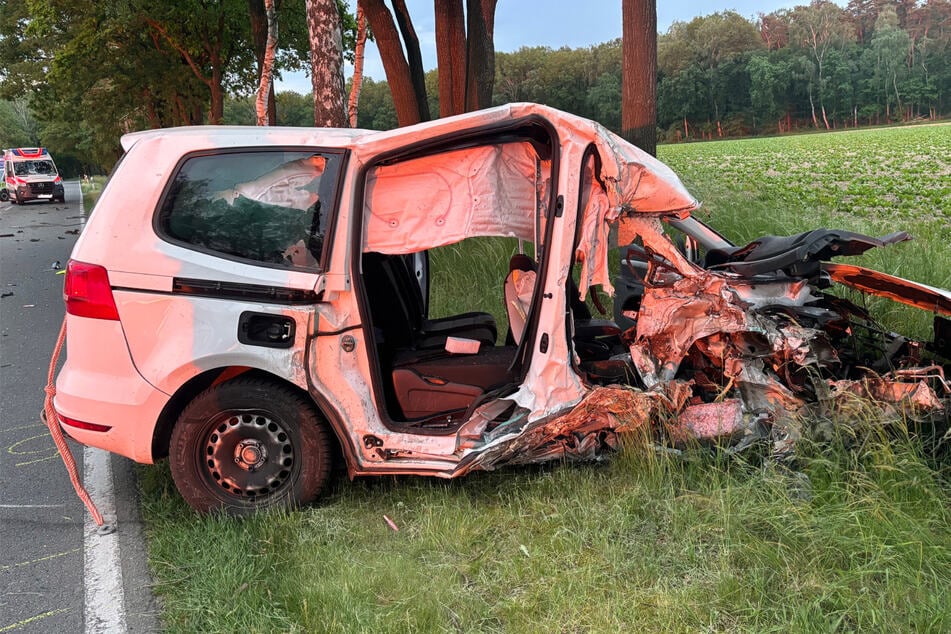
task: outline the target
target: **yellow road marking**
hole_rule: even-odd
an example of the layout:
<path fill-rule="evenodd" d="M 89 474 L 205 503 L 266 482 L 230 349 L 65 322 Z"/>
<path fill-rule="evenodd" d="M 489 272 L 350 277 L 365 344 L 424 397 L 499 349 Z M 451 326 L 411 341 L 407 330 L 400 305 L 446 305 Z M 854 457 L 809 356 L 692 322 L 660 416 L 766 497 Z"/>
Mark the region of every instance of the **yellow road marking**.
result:
<path fill-rule="evenodd" d="M 0 429 L 0 433 L 10 432 L 25 429 L 37 427 L 46 427 L 45 423 L 41 421 L 40 422 L 8 428 Z"/>
<path fill-rule="evenodd" d="M 13 455 L 29 455 L 49 451 L 52 447 L 44 447 L 39 449 L 29 450 L 22 450 L 18 449 L 19 446 L 37 439 L 44 438 L 51 440 L 52 439 L 49 433 L 45 433 L 22 439 L 8 446 L 7 451 Z"/>
<path fill-rule="evenodd" d="M 0 628 L 0 632 L 5 632 L 20 628 L 33 622 L 40 620 L 69 611 L 69 609 L 57 609 L 33 616 Z"/>
<path fill-rule="evenodd" d="M 8 565 L 0 566 L 0 571 L 1 571 L 17 567 L 27 566 L 51 560 L 60 557 L 76 553 L 80 551 L 79 547 L 71 550 L 58 553 L 52 554 L 29 561 L 20 562 Z"/>
<path fill-rule="evenodd" d="M 28 461 L 17 463 L 16 462 L 14 466 L 18 467 L 32 464 L 44 461 L 53 459 L 60 455 L 58 451 L 57 451 L 52 454 L 52 455 Z"/>
<path fill-rule="evenodd" d="M 20 440 L 12 444 L 7 447 L 7 453 L 17 456 L 26 456 L 44 453 L 49 454 L 42 457 L 17 463 L 14 465 L 18 467 L 48 460 L 55 458 L 59 453 L 55 445 L 29 450 L 22 450 L 18 448 L 24 444 L 39 439 L 47 439 L 52 441 L 52 437 L 47 433 L 37 435 Z"/>

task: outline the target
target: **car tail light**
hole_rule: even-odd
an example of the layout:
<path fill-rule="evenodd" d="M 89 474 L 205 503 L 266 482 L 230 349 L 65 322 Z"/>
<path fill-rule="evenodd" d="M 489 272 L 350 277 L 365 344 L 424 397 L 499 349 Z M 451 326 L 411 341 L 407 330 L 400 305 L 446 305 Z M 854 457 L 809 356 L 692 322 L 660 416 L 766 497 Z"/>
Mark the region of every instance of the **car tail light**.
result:
<path fill-rule="evenodd" d="M 90 423 L 73 419 L 57 414 L 61 422 L 66 425 L 77 428 L 97 432 L 105 432 L 110 430 L 112 426 L 99 425 L 101 424 Z"/>
<path fill-rule="evenodd" d="M 112 293 L 107 271 L 101 266 L 70 260 L 67 265 L 64 286 L 64 297 L 67 313 L 77 316 L 110 320 L 119 320 L 117 308 Z"/>
<path fill-rule="evenodd" d="M 55 182 L 57 184 L 62 182 L 62 180 L 60 176 L 58 174 L 54 180 L 54 184 Z"/>

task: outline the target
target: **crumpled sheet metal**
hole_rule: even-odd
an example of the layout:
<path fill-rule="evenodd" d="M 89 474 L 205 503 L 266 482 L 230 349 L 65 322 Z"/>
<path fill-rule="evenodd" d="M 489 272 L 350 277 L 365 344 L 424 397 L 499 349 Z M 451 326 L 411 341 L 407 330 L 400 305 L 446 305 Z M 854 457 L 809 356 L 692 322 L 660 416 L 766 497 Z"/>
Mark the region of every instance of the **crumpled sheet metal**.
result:
<path fill-rule="evenodd" d="M 726 399 L 721 402 L 703 403 L 688 406 L 673 420 L 665 426 L 668 438 L 677 445 L 700 439 L 729 438 L 743 433 L 751 427 L 751 422 L 745 418 L 742 404 L 739 399 Z"/>
<path fill-rule="evenodd" d="M 609 386 L 594 388 L 574 407 L 567 412 L 532 424 L 529 428 L 507 437 L 502 437 L 468 461 L 463 461 L 452 476 L 459 476 L 473 470 L 491 470 L 498 466 L 535 463 L 558 459 L 592 460 L 597 458 L 605 448 L 616 448 L 618 434 L 634 432 L 650 424 L 659 408 L 671 405 L 668 396 L 661 391 L 647 392 L 628 387 Z"/>
<path fill-rule="evenodd" d="M 607 194 L 603 188 L 599 186 L 595 178 L 595 161 L 592 155 L 586 162 L 584 168 L 581 195 L 581 207 L 583 211 L 581 218 L 581 236 L 575 256 L 582 266 L 578 287 L 579 297 L 583 300 L 587 295 L 590 286 L 600 284 L 605 292 L 613 295 L 614 291 L 607 261 L 610 244 L 609 233 L 610 223 L 617 219 L 619 208 L 610 206 Z"/>
<path fill-rule="evenodd" d="M 646 289 L 638 315 L 635 337 L 631 350 L 635 365 L 645 384 L 649 388 L 674 378 L 682 360 L 694 342 L 713 335 L 750 329 L 746 313 L 734 303 L 734 294 L 723 279 L 712 274 L 677 280 L 672 286 L 659 289 Z"/>
<path fill-rule="evenodd" d="M 934 389 L 927 382 L 924 378 L 917 381 L 905 381 L 886 375 L 880 376 L 871 373 L 866 377 L 860 380 L 843 380 L 829 381 L 833 400 L 841 401 L 852 396 L 870 400 L 885 405 L 906 405 L 919 410 L 942 411 L 944 406 Z"/>
<path fill-rule="evenodd" d="M 824 263 L 823 268 L 834 281 L 861 291 L 890 299 L 894 301 L 936 313 L 951 318 L 951 291 L 922 284 L 851 264 L 833 263 Z"/>
<path fill-rule="evenodd" d="M 453 473 L 454 477 L 476 470 L 491 470 L 500 466 L 535 463 L 561 459 L 596 460 L 608 449 L 616 449 L 623 435 L 643 431 L 653 433 L 661 429 L 672 444 L 681 446 L 698 441 L 730 444 L 732 450 L 738 450 L 757 439 L 770 438 L 773 456 L 781 458 L 790 454 L 801 434 L 801 412 L 806 410 L 806 401 L 781 382 L 767 367 L 777 357 L 781 363 L 817 364 L 823 362 L 811 345 L 826 346 L 821 332 L 793 325 L 785 336 L 781 327 L 774 327 L 772 336 L 764 335 L 768 348 L 754 351 L 746 358 L 735 350 L 725 352 L 721 360 L 731 382 L 722 390 L 736 395 L 711 402 L 695 402 L 692 380 L 674 379 L 658 383 L 653 389 L 642 390 L 627 386 L 593 387 L 578 404 L 566 412 L 505 432 L 505 425 L 483 437 L 494 437 L 487 446 L 463 460 Z M 947 393 L 951 391 L 938 367 L 895 371 L 896 377 L 872 375 L 861 381 L 830 381 L 833 400 L 864 398 L 887 404 L 892 412 L 899 404 L 930 411 L 941 411 L 945 406 L 927 381 L 937 382 Z M 725 351 L 732 347 L 725 334 L 717 333 L 703 341 L 706 355 L 716 350 Z"/>
<path fill-rule="evenodd" d="M 596 461 L 606 450 L 617 449 L 621 437 L 641 431 L 650 432 L 663 428 L 671 441 L 681 445 L 697 440 L 740 439 L 744 437 L 758 437 L 758 424 L 763 417 L 747 411 L 739 399 L 728 399 L 718 403 L 689 404 L 692 381 L 672 381 L 657 389 L 646 391 L 626 386 L 595 387 L 574 407 L 567 412 L 533 424 L 523 430 L 499 437 L 487 447 L 462 462 L 451 476 L 456 477 L 474 470 L 491 470 L 501 466 L 536 463 L 562 459 Z"/>

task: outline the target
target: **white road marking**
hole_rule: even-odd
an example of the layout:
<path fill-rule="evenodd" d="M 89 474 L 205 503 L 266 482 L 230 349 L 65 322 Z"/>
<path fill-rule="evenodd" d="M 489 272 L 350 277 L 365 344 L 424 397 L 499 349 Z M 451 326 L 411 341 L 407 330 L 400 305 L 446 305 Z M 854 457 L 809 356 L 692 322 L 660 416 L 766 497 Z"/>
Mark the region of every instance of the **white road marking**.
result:
<path fill-rule="evenodd" d="M 127 632 L 124 590 L 117 531 L 106 535 L 97 534 L 98 528 L 89 513 L 84 515 L 84 621 L 86 634 L 105 634 Z M 102 450 L 84 446 L 83 460 L 84 464 L 84 483 L 90 496 L 96 503 L 106 523 L 116 523 L 115 501 L 111 465 L 111 454 Z M 81 222 L 85 224 L 85 212 L 80 184 L 79 189 L 79 206 Z"/>
<path fill-rule="evenodd" d="M 81 179 L 76 181 L 79 191 L 79 203 L 80 223 L 80 227 L 84 228 L 86 220 L 84 205 L 84 198 L 82 190 L 82 183 Z"/>
<path fill-rule="evenodd" d="M 84 516 L 84 611 L 85 633 L 105 634 L 127 632 L 124 590 L 117 532 L 102 535 L 97 532 L 98 526 L 88 512 Z M 114 524 L 116 520 L 115 497 L 113 486 L 111 464 L 111 454 L 103 450 L 85 447 L 83 455 L 84 465 L 84 482 L 88 492 L 97 505 L 106 523 Z"/>

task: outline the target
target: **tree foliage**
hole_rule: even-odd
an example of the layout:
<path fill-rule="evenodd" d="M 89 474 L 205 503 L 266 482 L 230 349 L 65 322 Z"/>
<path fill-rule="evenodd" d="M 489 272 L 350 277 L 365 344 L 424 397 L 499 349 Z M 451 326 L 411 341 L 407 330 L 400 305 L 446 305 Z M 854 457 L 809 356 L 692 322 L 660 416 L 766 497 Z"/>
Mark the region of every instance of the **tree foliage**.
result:
<path fill-rule="evenodd" d="M 60 155 L 74 153 L 86 163 L 109 167 L 119 156 L 118 138 L 123 133 L 139 129 L 222 121 L 227 95 L 249 95 L 258 82 L 259 70 L 251 19 L 255 3 L 263 0 L 131 0 L 121 3 L 86 0 L 7 0 L 0 14 L 0 99 L 28 99 L 40 126 L 42 143 Z M 276 57 L 276 70 L 300 69 L 307 58 L 307 45 L 304 0 L 276 0 L 281 24 L 281 44 Z"/>
<path fill-rule="evenodd" d="M 839 128 L 951 115 L 951 0 L 850 0 L 845 8 L 820 0 L 747 19 L 733 12 L 721 12 L 673 24 L 657 41 L 657 123 L 659 138 L 666 141 L 750 134 L 772 134 L 807 128 Z M 196 33 L 216 34 L 215 20 L 233 20 L 233 28 L 221 36 L 222 123 L 254 123 L 254 106 L 248 98 L 259 76 L 250 16 L 251 0 L 184 0 L 174 3 L 145 0 L 100 3 L 89 0 L 6 0 L 0 15 L 0 100 L 0 145 L 45 144 L 58 154 L 71 153 L 108 168 L 117 159 L 120 134 L 143 128 L 208 122 L 214 108 L 208 78 L 214 78 L 213 41 L 203 41 Z M 494 54 L 491 102 L 536 101 L 600 121 L 621 133 L 622 41 L 617 40 L 583 48 L 528 47 Z M 399 82 L 416 112 L 451 114 L 468 107 L 467 82 L 458 81 L 467 64 L 466 9 L 484 4 L 479 0 L 441 0 L 435 4 L 455 30 L 437 32 L 436 37 L 451 36 L 438 68 L 412 81 L 407 73 Z M 304 0 L 276 0 L 281 35 L 276 70 L 301 69 L 308 59 Z M 359 125 L 385 130 L 402 122 L 389 83 L 367 78 L 361 92 Z M 284 93 L 275 96 L 277 125 L 313 125 L 312 97 Z M 164 25 L 188 52 L 200 73 L 145 17 Z M 343 13 L 344 51 L 351 50 L 356 24 L 352 16 Z M 405 42 L 393 14 L 389 16 L 403 61 Z M 825 23 L 828 37 L 819 33 Z"/>

